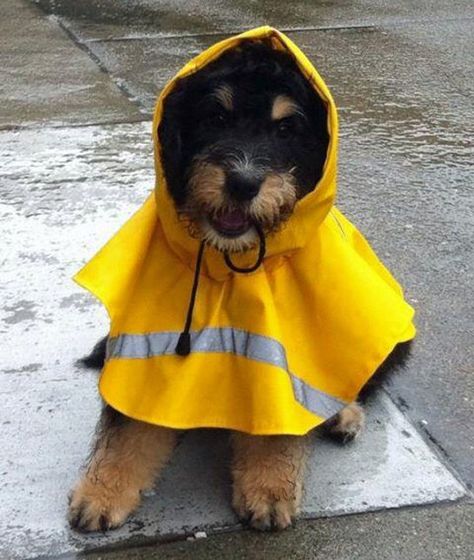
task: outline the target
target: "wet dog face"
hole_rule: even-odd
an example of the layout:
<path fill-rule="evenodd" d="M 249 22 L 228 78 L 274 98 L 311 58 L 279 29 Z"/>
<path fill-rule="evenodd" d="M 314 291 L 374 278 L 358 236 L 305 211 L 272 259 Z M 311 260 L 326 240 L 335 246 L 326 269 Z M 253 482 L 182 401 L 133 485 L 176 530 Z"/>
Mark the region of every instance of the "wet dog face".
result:
<path fill-rule="evenodd" d="M 162 148 L 162 161 L 170 193 L 180 216 L 187 221 L 191 235 L 198 237 L 222 251 L 243 251 L 253 246 L 258 239 L 256 227 L 268 234 L 280 228 L 291 214 L 298 200 L 313 189 L 321 176 L 328 146 L 327 117 L 323 103 L 302 75 L 289 55 L 274 50 L 262 43 L 253 42 L 225 54 L 201 71 L 180 81 L 165 101 L 163 118 L 158 132 Z"/>

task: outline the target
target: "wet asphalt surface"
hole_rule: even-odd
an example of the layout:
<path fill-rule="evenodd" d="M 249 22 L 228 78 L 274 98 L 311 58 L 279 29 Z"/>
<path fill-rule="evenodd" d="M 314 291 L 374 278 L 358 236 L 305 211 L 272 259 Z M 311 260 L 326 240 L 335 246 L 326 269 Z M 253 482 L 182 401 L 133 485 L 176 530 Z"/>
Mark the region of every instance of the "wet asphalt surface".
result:
<path fill-rule="evenodd" d="M 468 503 L 474 478 L 474 354 L 473 336 L 474 302 L 474 205 L 472 163 L 474 64 L 473 32 L 474 12 L 470 2 L 350 2 L 228 2 L 94 1 L 38 0 L 39 10 L 32 15 L 29 2 L 16 1 L 0 7 L 0 48 L 5 55 L 0 66 L 7 77 L 0 88 L 0 157 L 2 238 L 6 249 L 2 333 L 8 338 L 2 392 L 25 409 L 25 428 L 33 440 L 49 427 L 45 413 L 56 422 L 81 424 L 81 415 L 91 413 L 85 403 L 75 403 L 71 387 L 80 387 L 83 373 L 75 370 L 62 380 L 56 369 L 74 361 L 106 328 L 106 319 L 96 320 L 97 305 L 68 284 L 78 264 L 104 242 L 142 200 L 153 181 L 148 122 L 157 92 L 184 62 L 227 33 L 267 22 L 285 30 L 310 57 L 332 90 L 340 111 L 341 143 L 338 205 L 355 221 L 402 284 L 417 313 L 418 334 L 409 366 L 384 382 L 389 395 L 467 489 Z M 466 558 L 469 529 L 461 520 L 451 522 L 462 532 L 442 532 L 442 516 L 419 514 L 424 531 L 396 556 L 385 552 L 387 558 L 406 557 L 420 545 L 416 558 Z M 360 518 L 363 533 L 376 524 L 389 539 L 391 523 L 402 542 L 408 520 L 394 515 L 386 524 L 375 517 Z M 38 404 L 33 378 L 49 368 L 44 380 L 48 388 Z M 342 543 L 337 558 L 371 558 L 370 551 L 356 553 Z M 27 36 L 43 39 L 23 42 L 20 51 L 9 34 L 22 27 Z M 25 338 L 37 347 L 35 360 L 24 361 L 21 346 Z M 201 545 L 203 558 L 226 554 L 217 546 Z M 76 407 L 71 416 L 48 407 L 48 401 Z M 245 537 L 231 546 L 243 546 L 242 557 L 252 557 Z M 288 558 L 296 544 L 291 536 L 286 546 L 278 545 Z M 172 548 L 169 558 L 196 554 Z M 60 460 L 48 463 L 48 474 L 61 469 Z M 343 541 L 344 525 L 334 528 L 334 538 Z M 6 420 L 3 432 L 13 442 L 15 435 Z M 97 214 L 107 207 L 102 225 L 96 228 Z M 25 248 L 12 258 L 18 239 Z M 444 537 L 446 548 L 433 537 L 433 532 Z M 21 464 L 27 471 L 35 461 L 31 458 Z M 311 542 L 304 534 L 297 533 L 298 542 Z M 67 445 L 67 439 L 57 438 L 56 446 Z M 53 133 L 41 131 L 45 127 L 60 127 Z M 301 543 L 301 555 L 311 547 Z M 21 452 L 21 439 L 12 445 Z M 267 554 L 277 555 L 271 544 Z M 12 261 L 22 269 L 8 268 Z M 76 438 L 72 426 L 68 437 Z"/>

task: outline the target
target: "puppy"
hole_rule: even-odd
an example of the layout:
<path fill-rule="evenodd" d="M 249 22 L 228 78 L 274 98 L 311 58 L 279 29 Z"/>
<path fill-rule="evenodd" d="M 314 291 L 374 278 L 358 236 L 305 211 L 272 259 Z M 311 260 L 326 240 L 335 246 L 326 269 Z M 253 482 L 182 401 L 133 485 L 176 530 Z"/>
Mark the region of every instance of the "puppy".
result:
<path fill-rule="evenodd" d="M 288 54 L 276 51 L 256 41 L 231 50 L 199 72 L 181 80 L 165 100 L 164 115 L 158 133 L 162 148 L 162 160 L 169 190 L 179 216 L 188 229 L 190 235 L 227 254 L 245 252 L 258 246 L 260 232 L 267 236 L 283 228 L 298 201 L 314 188 L 322 174 L 329 141 L 326 109 Z M 170 456 L 176 441 L 176 431 L 132 420 L 107 406 L 103 410 L 93 451 L 84 474 L 72 492 L 69 513 L 70 526 L 85 531 L 104 530 L 120 526 L 139 504 L 141 491 L 151 486 Z M 236 432 L 231 434 L 234 455 L 232 466 L 234 508 L 239 517 L 257 529 L 284 529 L 292 523 L 300 504 L 308 439 L 298 436 L 255 436 Z M 328 422 L 328 432 L 346 442 L 358 436 L 364 424 L 364 415 L 360 404 L 352 403 Z M 105 344 L 102 340 L 85 361 L 86 366 L 100 367 L 104 362 Z"/>
<path fill-rule="evenodd" d="M 166 100 L 159 136 L 163 147 L 163 163 L 170 191 L 180 215 L 188 222 L 190 234 L 201 238 L 221 251 L 245 251 L 257 242 L 256 223 L 268 234 L 280 228 L 291 214 L 297 200 L 309 192 L 320 178 L 328 147 L 327 116 L 322 103 L 287 54 L 274 51 L 262 44 L 252 44 L 227 53 L 204 70 L 182 81 Z"/>

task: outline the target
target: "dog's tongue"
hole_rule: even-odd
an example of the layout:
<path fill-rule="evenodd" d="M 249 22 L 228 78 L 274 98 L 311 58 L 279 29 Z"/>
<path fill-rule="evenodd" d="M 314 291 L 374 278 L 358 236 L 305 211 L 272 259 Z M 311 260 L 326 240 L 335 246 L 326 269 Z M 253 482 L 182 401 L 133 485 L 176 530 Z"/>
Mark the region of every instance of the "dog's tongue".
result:
<path fill-rule="evenodd" d="M 238 209 L 223 213 L 219 215 L 213 219 L 214 224 L 216 225 L 218 229 L 229 232 L 238 232 L 243 230 L 247 228 L 249 224 L 248 220 L 244 212 Z"/>

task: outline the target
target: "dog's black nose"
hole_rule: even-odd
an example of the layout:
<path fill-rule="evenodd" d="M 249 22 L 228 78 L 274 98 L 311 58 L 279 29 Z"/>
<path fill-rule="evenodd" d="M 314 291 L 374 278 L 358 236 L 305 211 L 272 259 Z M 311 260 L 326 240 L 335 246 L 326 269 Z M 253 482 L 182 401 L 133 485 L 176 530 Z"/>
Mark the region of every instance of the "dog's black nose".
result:
<path fill-rule="evenodd" d="M 237 172 L 230 172 L 227 177 L 227 189 L 232 197 L 239 202 L 248 201 L 254 198 L 259 192 L 262 182 L 262 178 L 259 176 L 251 174 L 245 174 Z"/>

